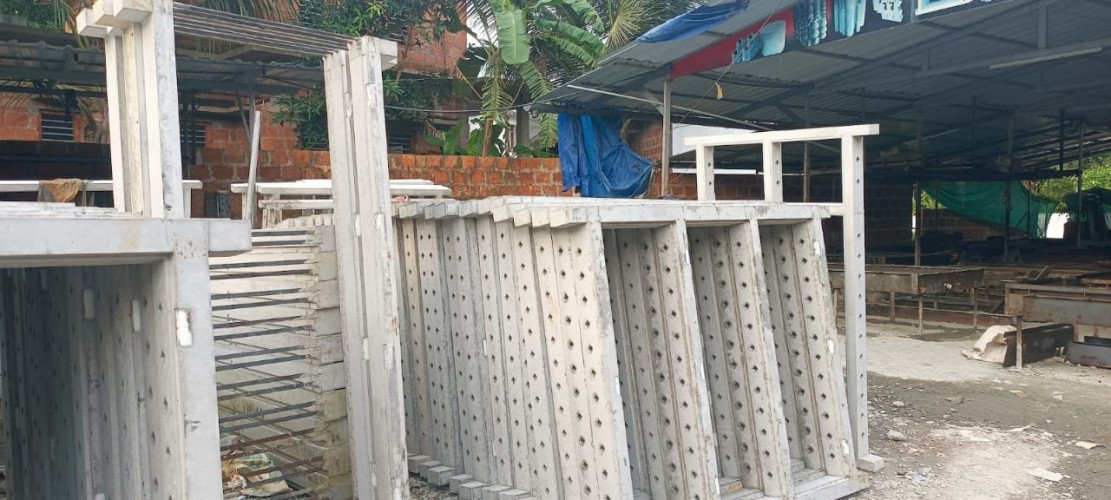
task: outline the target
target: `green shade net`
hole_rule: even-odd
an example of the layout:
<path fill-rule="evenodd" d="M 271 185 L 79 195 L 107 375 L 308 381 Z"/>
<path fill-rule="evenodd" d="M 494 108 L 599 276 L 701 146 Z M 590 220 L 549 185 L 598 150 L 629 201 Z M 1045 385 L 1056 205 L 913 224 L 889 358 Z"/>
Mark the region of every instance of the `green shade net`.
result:
<path fill-rule="evenodd" d="M 1044 238 L 1050 217 L 1055 211 L 1057 203 L 1035 196 L 1019 182 L 941 182 L 924 186 L 925 191 L 947 209 L 967 218 L 987 223 L 1001 228 L 1006 224 L 1005 193 L 1009 183 L 1011 194 L 1011 205 L 1010 224 L 1013 229 L 1027 234 L 1032 238 Z"/>

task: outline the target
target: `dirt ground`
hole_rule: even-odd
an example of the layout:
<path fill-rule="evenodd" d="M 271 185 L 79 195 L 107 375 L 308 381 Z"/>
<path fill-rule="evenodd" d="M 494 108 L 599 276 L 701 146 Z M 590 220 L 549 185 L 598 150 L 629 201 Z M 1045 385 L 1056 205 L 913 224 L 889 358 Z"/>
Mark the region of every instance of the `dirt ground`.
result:
<path fill-rule="evenodd" d="M 1111 383 L 1111 370 L 1072 366 L 1060 360 L 1048 360 L 1030 365 L 1021 371 L 963 358 L 961 351 L 969 348 L 980 332 L 957 326 L 928 325 L 919 337 L 915 327 L 878 323 L 869 325 L 871 444 L 873 452 L 887 459 L 886 468 L 874 475 L 874 486 L 853 498 L 862 499 L 1111 499 Z M 1065 475 L 1058 483 L 1030 475 L 1035 467 Z M 1103 444 L 1089 451 L 1074 444 L 1079 440 Z M 885 436 L 893 430 L 907 436 L 905 441 L 892 441 Z"/>
<path fill-rule="evenodd" d="M 965 358 L 960 352 L 969 348 L 981 331 L 953 325 L 927 325 L 920 336 L 915 326 L 876 321 L 869 325 L 870 421 L 872 451 L 886 460 L 886 467 L 874 475 L 872 487 L 852 497 L 857 500 L 956 499 L 964 500 L 997 499 L 1020 500 L 1111 499 L 1111 382 L 1111 370 L 1072 366 L 1060 360 L 1049 360 L 1030 365 L 1021 371 Z M 413 498 L 421 500 L 449 500 L 457 496 L 413 480 Z M 1029 474 L 1035 467 L 1065 475 L 1058 483 Z M 1074 444 L 1078 441 L 1095 442 L 1103 446 L 1088 450 Z M 888 431 L 903 433 L 905 442 L 887 439 Z"/>

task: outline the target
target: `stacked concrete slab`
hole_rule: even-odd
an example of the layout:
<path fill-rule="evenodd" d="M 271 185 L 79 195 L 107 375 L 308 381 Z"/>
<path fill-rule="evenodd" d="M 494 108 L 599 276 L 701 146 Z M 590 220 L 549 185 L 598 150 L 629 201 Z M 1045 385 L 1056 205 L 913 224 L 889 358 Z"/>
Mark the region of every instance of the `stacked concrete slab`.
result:
<path fill-rule="evenodd" d="M 271 454 L 283 478 L 304 487 L 299 491 L 327 498 L 350 498 L 352 494 L 351 470 L 339 304 L 334 230 L 333 226 L 310 226 L 305 228 L 254 231 L 250 253 L 211 259 L 211 285 L 216 348 L 217 375 L 225 458 L 260 452 Z M 256 483 L 263 478 L 247 478 Z"/>
<path fill-rule="evenodd" d="M 775 204 L 572 200 L 536 198 L 499 198 L 468 202 L 443 201 L 406 203 L 395 207 L 399 245 L 403 371 L 411 471 L 458 490 L 464 498 L 837 498 L 864 488 L 853 453 L 840 355 L 834 350 L 836 331 L 820 226 L 825 207 Z"/>
<path fill-rule="evenodd" d="M 7 424 L 11 449 L 10 489 L 12 498 L 217 498 L 220 493 L 217 420 L 207 265 L 209 254 L 245 250 L 249 244 L 246 224 L 230 221 L 173 220 L 144 218 L 108 210 L 52 204 L 0 204 L 0 335 Z"/>

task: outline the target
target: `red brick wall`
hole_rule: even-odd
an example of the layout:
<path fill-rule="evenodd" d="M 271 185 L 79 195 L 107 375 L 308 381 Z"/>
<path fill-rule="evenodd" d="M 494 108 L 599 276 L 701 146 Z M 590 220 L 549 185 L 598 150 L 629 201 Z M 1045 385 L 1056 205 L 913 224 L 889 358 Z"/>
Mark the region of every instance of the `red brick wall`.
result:
<path fill-rule="evenodd" d="M 407 45 L 400 45 L 398 51 L 399 67 L 405 72 L 448 74 L 455 74 L 457 70 L 457 63 L 467 50 L 467 35 L 464 31 L 456 33 L 444 33 L 439 40 L 431 41 L 415 40 Z"/>
<path fill-rule="evenodd" d="M 31 103 L 26 95 L 0 93 L 0 140 L 11 141 L 41 141 L 41 116 L 36 106 Z M 26 100 L 28 104 L 24 104 L 18 100 Z"/>
<path fill-rule="evenodd" d="M 468 199 L 509 195 L 542 196 L 560 196 L 562 183 L 558 159 L 485 157 L 446 156 L 435 155 L 390 155 L 389 160 L 390 177 L 394 179 L 427 179 L 450 188 L 454 191 L 453 198 Z"/>
<path fill-rule="evenodd" d="M 525 159 L 428 155 L 389 155 L 390 177 L 394 179 L 426 179 L 451 188 L 455 198 L 466 199 L 505 195 L 560 196 L 561 181 L 558 159 Z M 331 174 L 329 152 L 323 151 L 291 150 L 260 150 L 259 171 L 259 182 L 290 181 L 318 178 L 329 178 Z M 200 151 L 199 158 L 204 163 L 191 167 L 191 178 L 203 181 L 203 192 L 230 191 L 230 184 L 247 182 L 248 170 L 245 149 L 208 147 Z M 194 214 L 204 214 L 203 193 L 195 193 L 191 201 Z M 231 202 L 232 218 L 241 217 L 241 197 L 233 193 Z M 219 145 L 213 143 L 210 135 L 209 146 Z"/>
<path fill-rule="evenodd" d="M 642 156 L 654 162 L 659 162 L 662 157 L 662 126 L 659 124 L 650 124 L 640 123 L 631 125 L 626 130 L 626 139 L 632 149 Z"/>

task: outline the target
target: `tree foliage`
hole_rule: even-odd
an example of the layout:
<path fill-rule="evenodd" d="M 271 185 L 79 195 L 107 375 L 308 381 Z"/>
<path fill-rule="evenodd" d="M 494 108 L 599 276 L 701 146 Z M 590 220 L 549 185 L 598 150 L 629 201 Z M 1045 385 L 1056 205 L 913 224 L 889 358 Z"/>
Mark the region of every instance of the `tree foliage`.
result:
<path fill-rule="evenodd" d="M 300 24 L 326 31 L 353 36 L 368 35 L 383 38 L 402 38 L 413 43 L 436 40 L 445 33 L 461 31 L 463 27 L 458 0 L 301 0 L 297 18 Z M 445 75 L 428 75 L 418 78 L 405 78 L 395 69 L 384 74 L 384 93 L 388 119 L 419 127 L 428 125 L 428 114 L 421 111 L 407 111 L 434 109 L 453 93 L 452 77 Z M 323 89 L 319 87 L 307 90 L 296 96 L 283 96 L 277 99 L 278 110 L 271 118 L 276 122 L 294 127 L 297 133 L 299 146 L 306 149 L 327 149 L 327 112 Z"/>
<path fill-rule="evenodd" d="M 74 13 L 91 2 L 80 0 L 76 2 L 71 2 L 63 0 L 52 0 L 48 1 L 34 0 L 5 0 L 0 2 L 0 14 L 20 18 L 26 21 L 31 27 L 55 31 L 62 31 L 73 27 Z"/>
<path fill-rule="evenodd" d="M 557 86 L 594 68 L 605 54 L 628 43 L 657 24 L 700 3 L 691 1 L 661 2 L 653 0 L 468 0 L 468 16 L 480 44 L 470 54 L 472 72 L 463 71 L 464 76 L 482 79 L 482 122 L 506 126 L 508 109 L 533 102 Z M 554 115 L 540 116 L 536 147 L 545 148 L 554 143 L 556 130 Z"/>
<path fill-rule="evenodd" d="M 1050 179 L 1033 182 L 1029 187 L 1034 194 L 1045 199 L 1058 203 L 1058 211 L 1065 210 L 1064 197 L 1077 191 L 1077 182 L 1075 177 L 1068 177 L 1057 179 Z M 1083 190 L 1095 188 L 1111 189 L 1111 154 L 1084 160 L 1083 182 Z M 1075 170 L 1076 162 L 1064 165 L 1066 170 Z"/>

